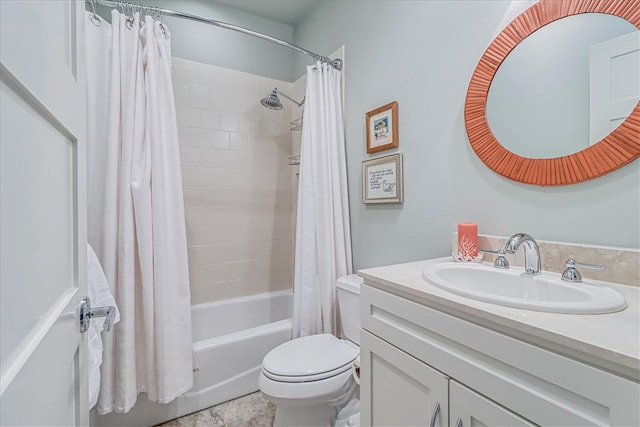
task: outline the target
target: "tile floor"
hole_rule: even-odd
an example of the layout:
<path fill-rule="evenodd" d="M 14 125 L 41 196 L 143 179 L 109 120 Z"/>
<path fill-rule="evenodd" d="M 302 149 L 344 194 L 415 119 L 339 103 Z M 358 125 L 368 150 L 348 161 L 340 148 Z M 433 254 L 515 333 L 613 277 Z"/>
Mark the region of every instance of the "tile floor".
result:
<path fill-rule="evenodd" d="M 170 421 L 155 427 L 268 427 L 272 427 L 275 414 L 275 405 L 266 400 L 260 392 L 257 392 L 246 396 Z"/>

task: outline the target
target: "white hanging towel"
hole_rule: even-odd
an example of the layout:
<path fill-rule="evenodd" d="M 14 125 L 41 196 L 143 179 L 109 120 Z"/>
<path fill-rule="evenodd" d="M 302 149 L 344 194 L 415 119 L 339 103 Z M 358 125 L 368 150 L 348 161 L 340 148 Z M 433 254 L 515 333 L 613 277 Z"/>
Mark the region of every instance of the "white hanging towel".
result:
<path fill-rule="evenodd" d="M 88 243 L 87 248 L 87 263 L 88 295 L 90 299 L 92 307 L 112 306 L 115 307 L 115 315 L 112 325 L 115 325 L 121 318 L 101 265 L 92 247 Z M 103 353 L 103 347 L 101 335 L 104 323 L 99 317 L 90 322 L 90 326 L 88 332 L 88 360 L 89 382 L 89 409 L 93 408 L 97 401 L 100 388 L 100 367 L 102 363 Z"/>

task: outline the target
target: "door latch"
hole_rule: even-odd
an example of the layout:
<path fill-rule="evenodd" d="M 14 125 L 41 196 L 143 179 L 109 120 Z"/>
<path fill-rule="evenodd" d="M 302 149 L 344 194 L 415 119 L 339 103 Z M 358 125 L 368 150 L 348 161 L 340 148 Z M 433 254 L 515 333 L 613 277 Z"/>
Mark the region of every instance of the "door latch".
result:
<path fill-rule="evenodd" d="M 106 331 L 110 331 L 112 325 L 114 320 L 116 311 L 114 306 L 107 306 L 92 308 L 90 298 L 87 296 L 81 300 L 79 312 L 80 332 L 83 333 L 87 331 L 89 327 L 91 319 L 95 317 L 105 317 L 104 328 Z"/>

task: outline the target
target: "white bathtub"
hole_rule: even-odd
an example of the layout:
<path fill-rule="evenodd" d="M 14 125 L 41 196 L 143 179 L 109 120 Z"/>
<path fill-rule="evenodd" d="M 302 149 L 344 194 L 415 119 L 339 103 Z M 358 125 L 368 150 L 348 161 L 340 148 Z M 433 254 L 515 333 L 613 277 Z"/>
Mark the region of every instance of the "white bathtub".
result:
<path fill-rule="evenodd" d="M 145 394 L 139 394 L 137 403 L 129 413 L 99 416 L 91 412 L 91 426 L 151 426 L 254 392 L 258 390 L 258 378 L 263 358 L 272 348 L 291 339 L 292 291 L 281 291 L 192 306 L 194 362 L 194 388 L 167 405 L 162 405 L 148 401 Z"/>

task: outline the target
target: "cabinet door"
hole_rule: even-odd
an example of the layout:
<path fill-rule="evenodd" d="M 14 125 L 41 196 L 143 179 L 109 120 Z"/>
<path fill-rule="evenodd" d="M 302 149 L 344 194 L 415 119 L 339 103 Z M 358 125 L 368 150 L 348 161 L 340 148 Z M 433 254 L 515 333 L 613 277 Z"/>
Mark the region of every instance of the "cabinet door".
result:
<path fill-rule="evenodd" d="M 531 426 L 536 426 L 522 418 L 481 395 L 471 390 L 454 380 L 450 380 L 449 386 L 450 398 L 449 404 L 450 412 L 451 427 L 460 427 L 483 426 L 491 427 L 498 426 L 510 427 Z"/>
<path fill-rule="evenodd" d="M 414 358 L 395 347 L 367 332 L 361 330 L 361 418 L 363 426 L 432 426 L 443 427 L 448 425 L 448 377 Z"/>

